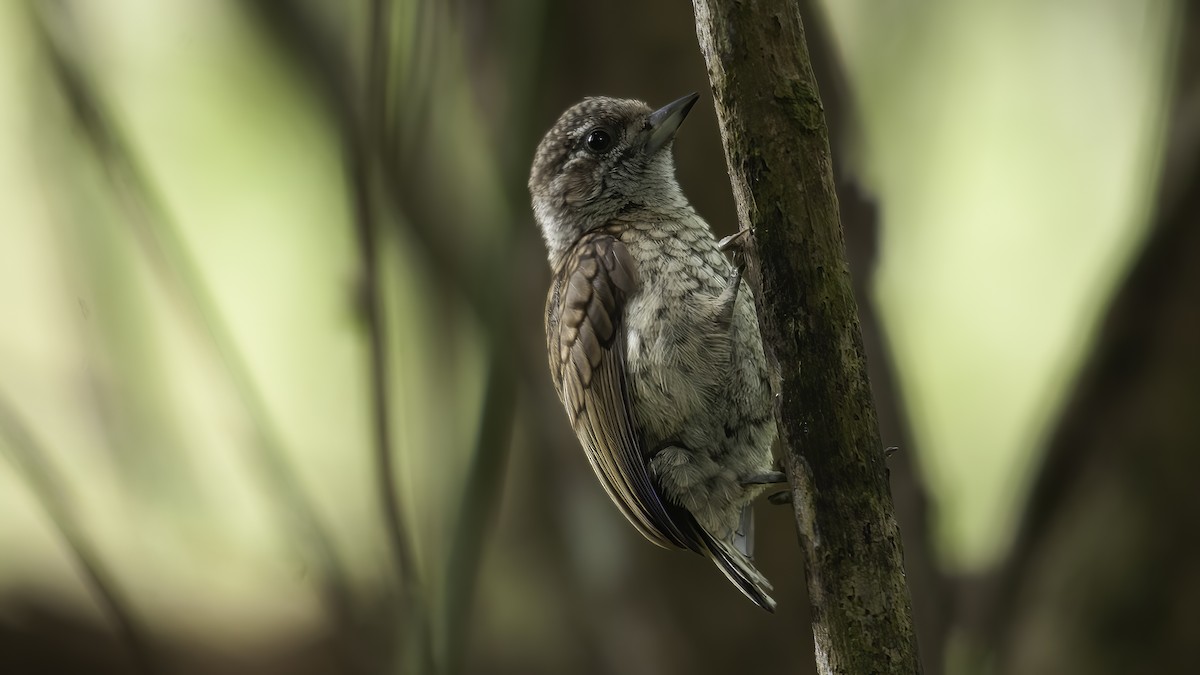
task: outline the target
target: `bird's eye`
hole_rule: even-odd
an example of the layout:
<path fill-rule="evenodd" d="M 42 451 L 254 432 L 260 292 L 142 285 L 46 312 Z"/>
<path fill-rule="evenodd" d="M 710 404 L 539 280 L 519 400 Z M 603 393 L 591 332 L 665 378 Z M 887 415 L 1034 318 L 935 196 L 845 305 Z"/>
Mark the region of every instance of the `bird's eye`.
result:
<path fill-rule="evenodd" d="M 609 149 L 612 143 L 612 138 L 609 132 L 601 128 L 597 128 L 590 131 L 586 136 L 585 143 L 590 151 L 597 154 L 601 153 Z"/>

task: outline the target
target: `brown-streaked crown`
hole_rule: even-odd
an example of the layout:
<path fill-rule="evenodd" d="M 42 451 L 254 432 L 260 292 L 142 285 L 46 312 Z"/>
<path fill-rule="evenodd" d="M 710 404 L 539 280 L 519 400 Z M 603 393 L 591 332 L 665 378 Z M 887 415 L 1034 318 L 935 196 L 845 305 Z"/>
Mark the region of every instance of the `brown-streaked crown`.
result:
<path fill-rule="evenodd" d="M 637 127 L 645 127 L 652 111 L 648 105 L 641 101 L 606 97 L 589 97 L 565 111 L 539 144 L 533 165 L 529 182 L 531 192 L 549 184 L 557 174 L 564 170 L 573 156 L 599 158 L 597 154 L 583 153 L 588 134 L 595 129 L 618 134 L 612 141 L 619 146 L 628 134 L 637 132 Z"/>

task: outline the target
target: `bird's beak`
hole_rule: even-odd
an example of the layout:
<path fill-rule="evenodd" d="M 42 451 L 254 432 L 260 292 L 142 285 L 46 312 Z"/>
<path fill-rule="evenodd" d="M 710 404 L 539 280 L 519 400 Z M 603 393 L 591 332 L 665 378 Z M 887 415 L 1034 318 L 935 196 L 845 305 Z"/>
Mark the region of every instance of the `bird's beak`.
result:
<path fill-rule="evenodd" d="M 648 122 L 650 133 L 644 149 L 647 154 L 653 154 L 670 142 L 673 138 L 676 132 L 699 97 L 698 93 L 691 93 L 661 108 L 650 115 Z"/>

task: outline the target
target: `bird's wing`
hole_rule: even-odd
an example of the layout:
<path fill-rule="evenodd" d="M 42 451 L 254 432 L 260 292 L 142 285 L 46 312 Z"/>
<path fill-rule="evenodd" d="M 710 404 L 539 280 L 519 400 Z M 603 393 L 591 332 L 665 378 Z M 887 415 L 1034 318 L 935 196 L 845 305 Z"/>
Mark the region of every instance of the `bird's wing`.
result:
<path fill-rule="evenodd" d="M 636 263 L 622 242 L 607 233 L 593 233 L 582 238 L 556 275 L 547 304 L 546 325 L 550 365 L 555 386 L 592 467 L 607 493 L 625 516 L 646 538 L 663 547 L 677 546 L 700 552 L 702 535 L 688 512 L 663 500 L 650 473 L 643 439 L 633 411 L 626 373 L 624 306 L 640 285 Z"/>

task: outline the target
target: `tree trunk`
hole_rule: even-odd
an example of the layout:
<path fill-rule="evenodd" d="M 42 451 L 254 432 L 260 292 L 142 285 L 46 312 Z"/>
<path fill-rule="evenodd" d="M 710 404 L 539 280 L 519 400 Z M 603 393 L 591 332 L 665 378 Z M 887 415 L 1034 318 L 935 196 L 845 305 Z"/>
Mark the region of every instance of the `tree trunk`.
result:
<path fill-rule="evenodd" d="M 741 225 L 753 229 L 747 249 L 747 278 L 754 290 L 765 347 L 780 376 L 777 416 L 799 534 L 805 552 L 818 670 L 822 673 L 921 673 L 900 543 L 863 351 L 861 332 L 846 259 L 824 117 L 804 38 L 803 26 L 795 2 L 757 3 L 728 0 L 694 0 L 699 41 L 707 63 Z"/>

